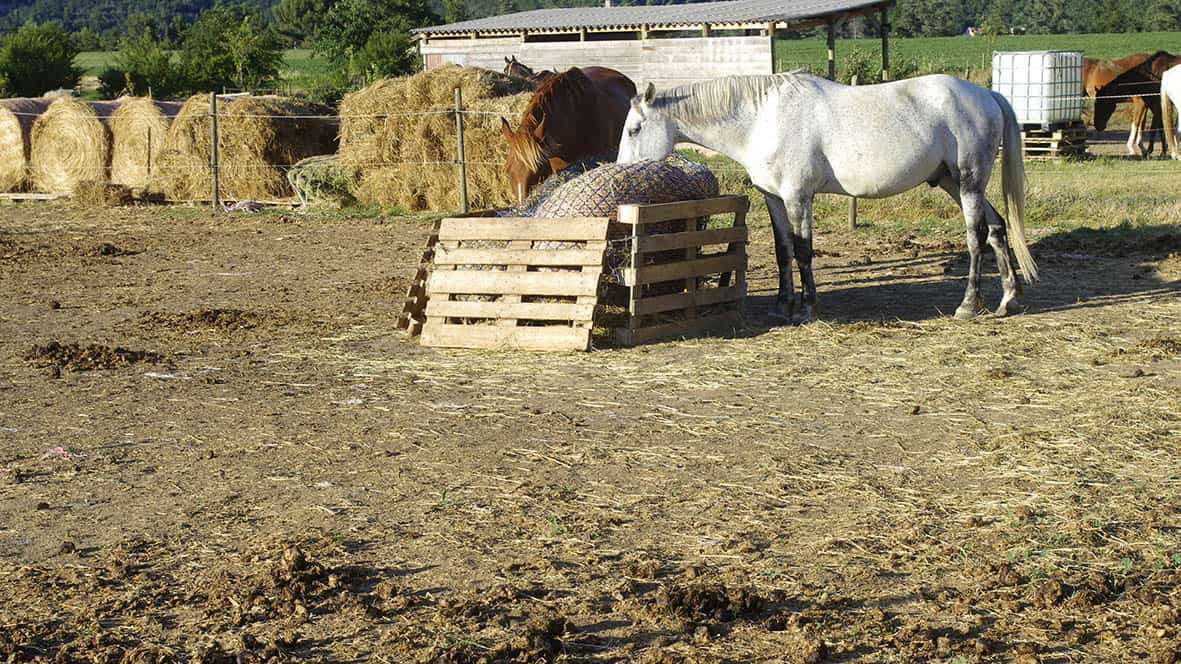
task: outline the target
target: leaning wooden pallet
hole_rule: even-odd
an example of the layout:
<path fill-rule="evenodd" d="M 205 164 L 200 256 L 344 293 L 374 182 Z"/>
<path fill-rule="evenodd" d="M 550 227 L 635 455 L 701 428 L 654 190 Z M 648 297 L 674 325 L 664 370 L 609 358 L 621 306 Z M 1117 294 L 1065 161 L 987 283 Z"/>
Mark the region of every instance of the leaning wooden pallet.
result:
<path fill-rule="evenodd" d="M 704 332 L 733 330 L 740 322 L 745 283 L 748 200 L 741 195 L 655 205 L 621 205 L 614 217 L 528 218 L 492 217 L 488 211 L 441 220 L 435 245 L 424 256 L 422 288 L 411 287 L 405 310 L 406 327 L 414 334 L 421 319 L 422 345 L 471 348 L 520 348 L 546 350 L 588 350 L 593 339 L 627 346 L 668 337 L 694 336 Z M 600 314 L 609 308 L 624 309 L 624 318 L 606 330 L 605 338 L 591 336 Z M 722 217 L 733 216 L 728 225 Z"/>

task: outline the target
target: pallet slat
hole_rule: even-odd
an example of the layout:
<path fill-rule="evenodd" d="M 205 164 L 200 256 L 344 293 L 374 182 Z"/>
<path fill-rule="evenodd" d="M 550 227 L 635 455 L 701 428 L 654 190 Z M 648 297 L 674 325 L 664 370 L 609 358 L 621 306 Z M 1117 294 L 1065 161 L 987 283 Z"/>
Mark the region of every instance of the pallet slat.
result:
<path fill-rule="evenodd" d="M 586 328 L 552 326 L 536 327 L 506 327 L 486 325 L 459 325 L 443 323 L 429 317 L 422 331 L 422 344 L 428 346 L 440 346 L 477 349 L 508 348 L 544 350 L 564 350 L 583 351 L 589 348 L 590 330 Z"/>
<path fill-rule="evenodd" d="M 550 296 L 565 296 L 596 295 L 601 273 L 600 271 L 582 272 L 511 272 L 490 270 L 486 271 L 435 271 L 428 280 L 428 290 L 433 294 L 474 294 L 497 295 L 504 294 Z"/>
<path fill-rule="evenodd" d="M 685 278 L 695 277 L 718 273 L 735 271 L 744 268 L 746 264 L 745 255 L 725 255 L 708 258 L 665 264 L 623 269 L 621 280 L 624 285 L 633 286 Z"/>
<path fill-rule="evenodd" d="M 448 218 L 443 220 L 438 236 L 442 241 L 481 240 L 500 241 L 511 240 L 589 241 L 605 239 L 609 219 L 596 217 L 562 219 L 504 218 Z"/>
<path fill-rule="evenodd" d="M 508 249 L 471 249 L 461 248 L 457 249 L 441 247 L 436 252 L 435 261 L 436 265 L 513 265 L 536 266 L 601 266 L 603 259 L 603 251 L 590 249 L 549 250 L 529 249 L 524 250 Z"/>
<path fill-rule="evenodd" d="M 638 237 L 635 241 L 636 251 L 641 253 L 679 249 L 715 244 L 726 244 L 734 242 L 748 242 L 748 229 L 744 226 L 738 227 L 722 228 L 700 231 L 681 232 Z"/>
<path fill-rule="evenodd" d="M 522 320 L 566 320 L 591 322 L 595 304 L 531 302 L 504 302 L 494 301 L 490 302 L 468 301 L 440 301 L 432 303 L 430 311 L 432 317 L 453 318 L 506 318 Z"/>
<path fill-rule="evenodd" d="M 659 296 L 647 297 L 636 301 L 633 313 L 637 315 L 644 315 L 661 313 L 696 306 L 707 306 L 732 302 L 740 302 L 746 295 L 746 284 L 737 284 L 733 286 L 716 288 Z"/>
<path fill-rule="evenodd" d="M 733 212 L 740 206 L 744 207 L 750 205 L 745 196 L 726 196 L 715 198 L 661 204 L 641 205 L 619 205 L 618 219 L 620 223 L 632 225 L 641 225 L 673 220 L 693 218 Z"/>

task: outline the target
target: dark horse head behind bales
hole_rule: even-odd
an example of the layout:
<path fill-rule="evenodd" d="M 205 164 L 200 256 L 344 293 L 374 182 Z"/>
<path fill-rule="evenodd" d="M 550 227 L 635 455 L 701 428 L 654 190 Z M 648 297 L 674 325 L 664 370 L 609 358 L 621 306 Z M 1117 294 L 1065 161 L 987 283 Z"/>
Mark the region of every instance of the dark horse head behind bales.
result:
<path fill-rule="evenodd" d="M 502 117 L 502 132 L 509 145 L 506 169 L 512 182 L 514 196 L 519 203 L 524 201 L 530 189 L 550 174 L 574 162 L 596 155 L 613 155 L 618 148 L 624 122 L 636 91 L 634 83 L 618 71 L 600 67 L 572 68 L 540 83 L 520 119 L 519 126 L 516 130 Z"/>
<path fill-rule="evenodd" d="M 515 55 L 510 57 L 505 57 L 505 66 L 503 72 L 506 75 L 516 79 L 525 80 L 532 84 L 535 90 L 537 89 L 540 84 L 556 75 L 553 71 L 545 70 L 538 72 L 516 59 Z"/>

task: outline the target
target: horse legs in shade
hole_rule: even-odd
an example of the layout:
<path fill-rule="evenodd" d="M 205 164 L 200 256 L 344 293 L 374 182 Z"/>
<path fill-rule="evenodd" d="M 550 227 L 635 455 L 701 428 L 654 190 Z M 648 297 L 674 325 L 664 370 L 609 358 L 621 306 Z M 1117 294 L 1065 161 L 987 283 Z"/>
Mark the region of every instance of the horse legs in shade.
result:
<path fill-rule="evenodd" d="M 791 238 L 791 227 L 784 201 L 777 196 L 764 191 L 764 196 L 771 219 L 779 277 L 777 300 L 771 318 L 773 323 L 789 323 L 794 315 L 794 291 L 792 269 L 793 248 Z"/>
<path fill-rule="evenodd" d="M 1002 300 L 996 312 L 997 316 L 1005 316 L 1019 311 L 1018 299 L 1021 293 L 1021 286 L 1014 269 L 1016 258 L 1008 244 L 1004 219 L 986 199 L 983 192 L 961 192 L 960 184 L 949 175 L 944 175 L 938 183 L 962 209 L 965 220 L 969 253 L 969 268 L 968 283 L 964 299 L 954 315 L 959 318 L 971 318 L 986 310 L 979 294 L 979 282 L 983 257 L 981 249 L 986 242 L 993 250 L 1002 282 L 1003 291 Z"/>
<path fill-rule="evenodd" d="M 794 317 L 792 323 L 805 324 L 815 321 L 816 288 L 812 269 L 813 249 L 812 244 L 813 232 L 812 198 L 808 198 L 793 203 L 788 209 L 789 218 L 792 223 L 792 237 L 795 259 L 800 273 L 801 283 L 801 306 L 798 316 Z"/>

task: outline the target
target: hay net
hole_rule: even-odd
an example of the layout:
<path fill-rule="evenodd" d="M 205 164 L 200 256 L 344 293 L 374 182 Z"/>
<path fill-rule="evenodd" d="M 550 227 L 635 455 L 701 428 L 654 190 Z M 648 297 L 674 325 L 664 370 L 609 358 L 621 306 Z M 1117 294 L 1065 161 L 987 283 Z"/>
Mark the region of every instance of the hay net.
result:
<path fill-rule="evenodd" d="M 535 216 L 551 217 L 614 216 L 619 205 L 664 203 L 707 198 L 718 194 L 718 180 L 706 166 L 675 154 L 663 160 L 647 160 L 624 164 L 605 164 L 567 181 L 553 190 L 536 209 Z"/>

